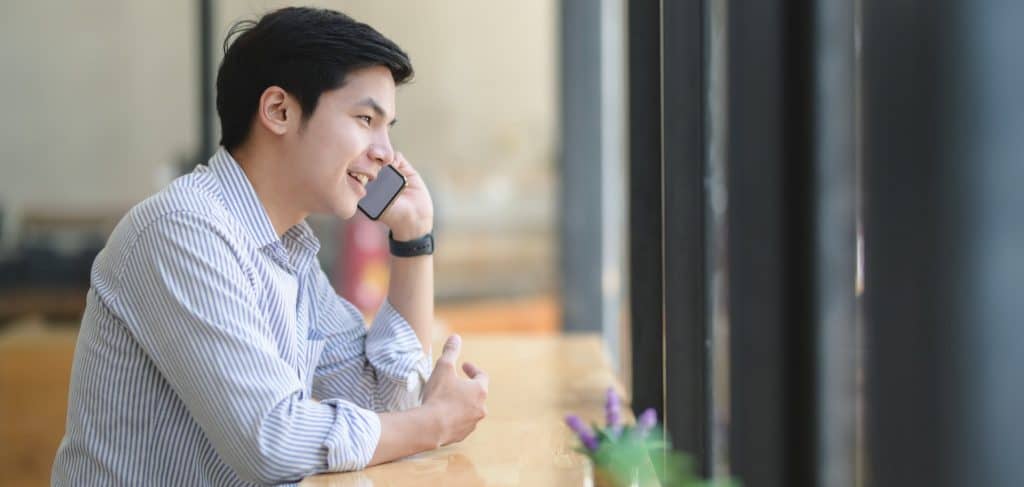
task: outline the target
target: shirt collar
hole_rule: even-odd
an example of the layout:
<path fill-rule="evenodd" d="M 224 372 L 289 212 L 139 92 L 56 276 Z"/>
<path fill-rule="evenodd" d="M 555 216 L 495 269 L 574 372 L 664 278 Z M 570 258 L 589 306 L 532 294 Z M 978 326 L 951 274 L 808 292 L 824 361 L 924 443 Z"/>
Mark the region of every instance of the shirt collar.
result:
<path fill-rule="evenodd" d="M 304 220 L 287 230 L 282 238 L 278 238 L 271 222 L 250 181 L 237 162 L 225 148 L 220 147 L 209 161 L 209 166 L 220 181 L 226 205 L 247 230 L 260 248 L 284 242 L 287 252 L 293 255 L 290 260 L 294 265 L 300 254 L 311 254 L 315 256 L 319 249 L 319 243 L 308 223 Z"/>

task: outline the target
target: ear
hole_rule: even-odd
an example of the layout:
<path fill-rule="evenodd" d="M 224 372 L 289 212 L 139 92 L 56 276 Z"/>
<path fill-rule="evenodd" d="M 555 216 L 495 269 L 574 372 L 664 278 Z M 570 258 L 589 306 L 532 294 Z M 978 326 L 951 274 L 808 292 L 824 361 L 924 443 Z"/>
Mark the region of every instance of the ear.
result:
<path fill-rule="evenodd" d="M 283 135 L 288 132 L 289 126 L 299 119 L 299 108 L 294 99 L 284 90 L 277 86 L 269 86 L 262 94 L 259 101 L 257 116 L 259 123 L 272 133 L 278 135 Z"/>

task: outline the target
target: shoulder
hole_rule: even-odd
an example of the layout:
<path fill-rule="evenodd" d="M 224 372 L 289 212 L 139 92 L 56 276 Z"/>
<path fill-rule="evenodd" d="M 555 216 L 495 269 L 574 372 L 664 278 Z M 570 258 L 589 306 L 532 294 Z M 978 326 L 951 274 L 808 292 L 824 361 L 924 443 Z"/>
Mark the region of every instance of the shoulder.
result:
<path fill-rule="evenodd" d="M 164 189 L 136 205 L 121 220 L 110 237 L 104 251 L 112 261 L 122 264 L 129 259 L 159 258 L 170 250 L 200 253 L 230 253 L 241 259 L 248 254 L 244 230 L 228 210 L 212 177 L 202 173 L 193 173 L 177 179 Z"/>
<path fill-rule="evenodd" d="M 205 172 L 195 172 L 178 178 L 161 191 L 151 196 L 131 209 L 124 219 L 135 233 L 142 233 L 148 228 L 186 219 L 194 219 L 206 221 L 219 227 L 223 227 L 227 230 L 231 225 L 231 218 L 216 184 L 215 178 Z"/>

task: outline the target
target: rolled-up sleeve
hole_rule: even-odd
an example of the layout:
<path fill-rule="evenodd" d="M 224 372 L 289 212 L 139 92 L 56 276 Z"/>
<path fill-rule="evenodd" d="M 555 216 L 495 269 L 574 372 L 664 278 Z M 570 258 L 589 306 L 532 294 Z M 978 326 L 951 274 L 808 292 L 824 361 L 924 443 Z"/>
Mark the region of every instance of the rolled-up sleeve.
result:
<path fill-rule="evenodd" d="M 327 342 L 314 378 L 313 395 L 320 398 L 343 398 L 380 412 L 405 410 L 421 405 L 423 386 L 430 376 L 431 352 L 424 350 L 415 332 L 403 316 L 386 299 L 367 332 L 362 314 L 355 306 L 335 293 L 322 272 L 318 282 L 322 302 L 318 325 Z"/>
<path fill-rule="evenodd" d="M 420 340 L 405 318 L 389 302 L 385 300 L 368 333 L 366 344 L 366 351 L 369 362 L 374 366 L 379 378 L 377 392 L 378 400 L 388 410 L 404 410 L 421 404 L 423 387 L 430 376 L 431 355 L 429 350 L 424 353 Z"/>
<path fill-rule="evenodd" d="M 374 411 L 341 399 L 317 402 L 304 394 L 304 385 L 293 368 L 280 357 L 268 324 L 258 305 L 257 289 L 242 252 L 215 223 L 198 214 L 178 212 L 157 219 L 141 232 L 127 255 L 118 280 L 119 310 L 127 327 L 186 408 L 220 457 L 244 480 L 262 483 L 294 481 L 318 472 L 361 469 L 368 464 L 380 439 L 380 419 Z"/>

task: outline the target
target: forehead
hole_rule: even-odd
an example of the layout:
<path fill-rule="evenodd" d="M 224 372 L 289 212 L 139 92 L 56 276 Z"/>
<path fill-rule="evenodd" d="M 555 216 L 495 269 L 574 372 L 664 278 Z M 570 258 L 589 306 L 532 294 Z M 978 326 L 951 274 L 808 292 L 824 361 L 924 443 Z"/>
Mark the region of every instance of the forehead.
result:
<path fill-rule="evenodd" d="M 382 66 L 374 66 L 353 71 L 348 74 L 343 85 L 339 88 L 323 93 L 322 97 L 329 98 L 341 104 L 352 105 L 358 104 L 369 97 L 386 110 L 390 116 L 394 114 L 394 104 L 396 87 L 390 70 Z"/>

